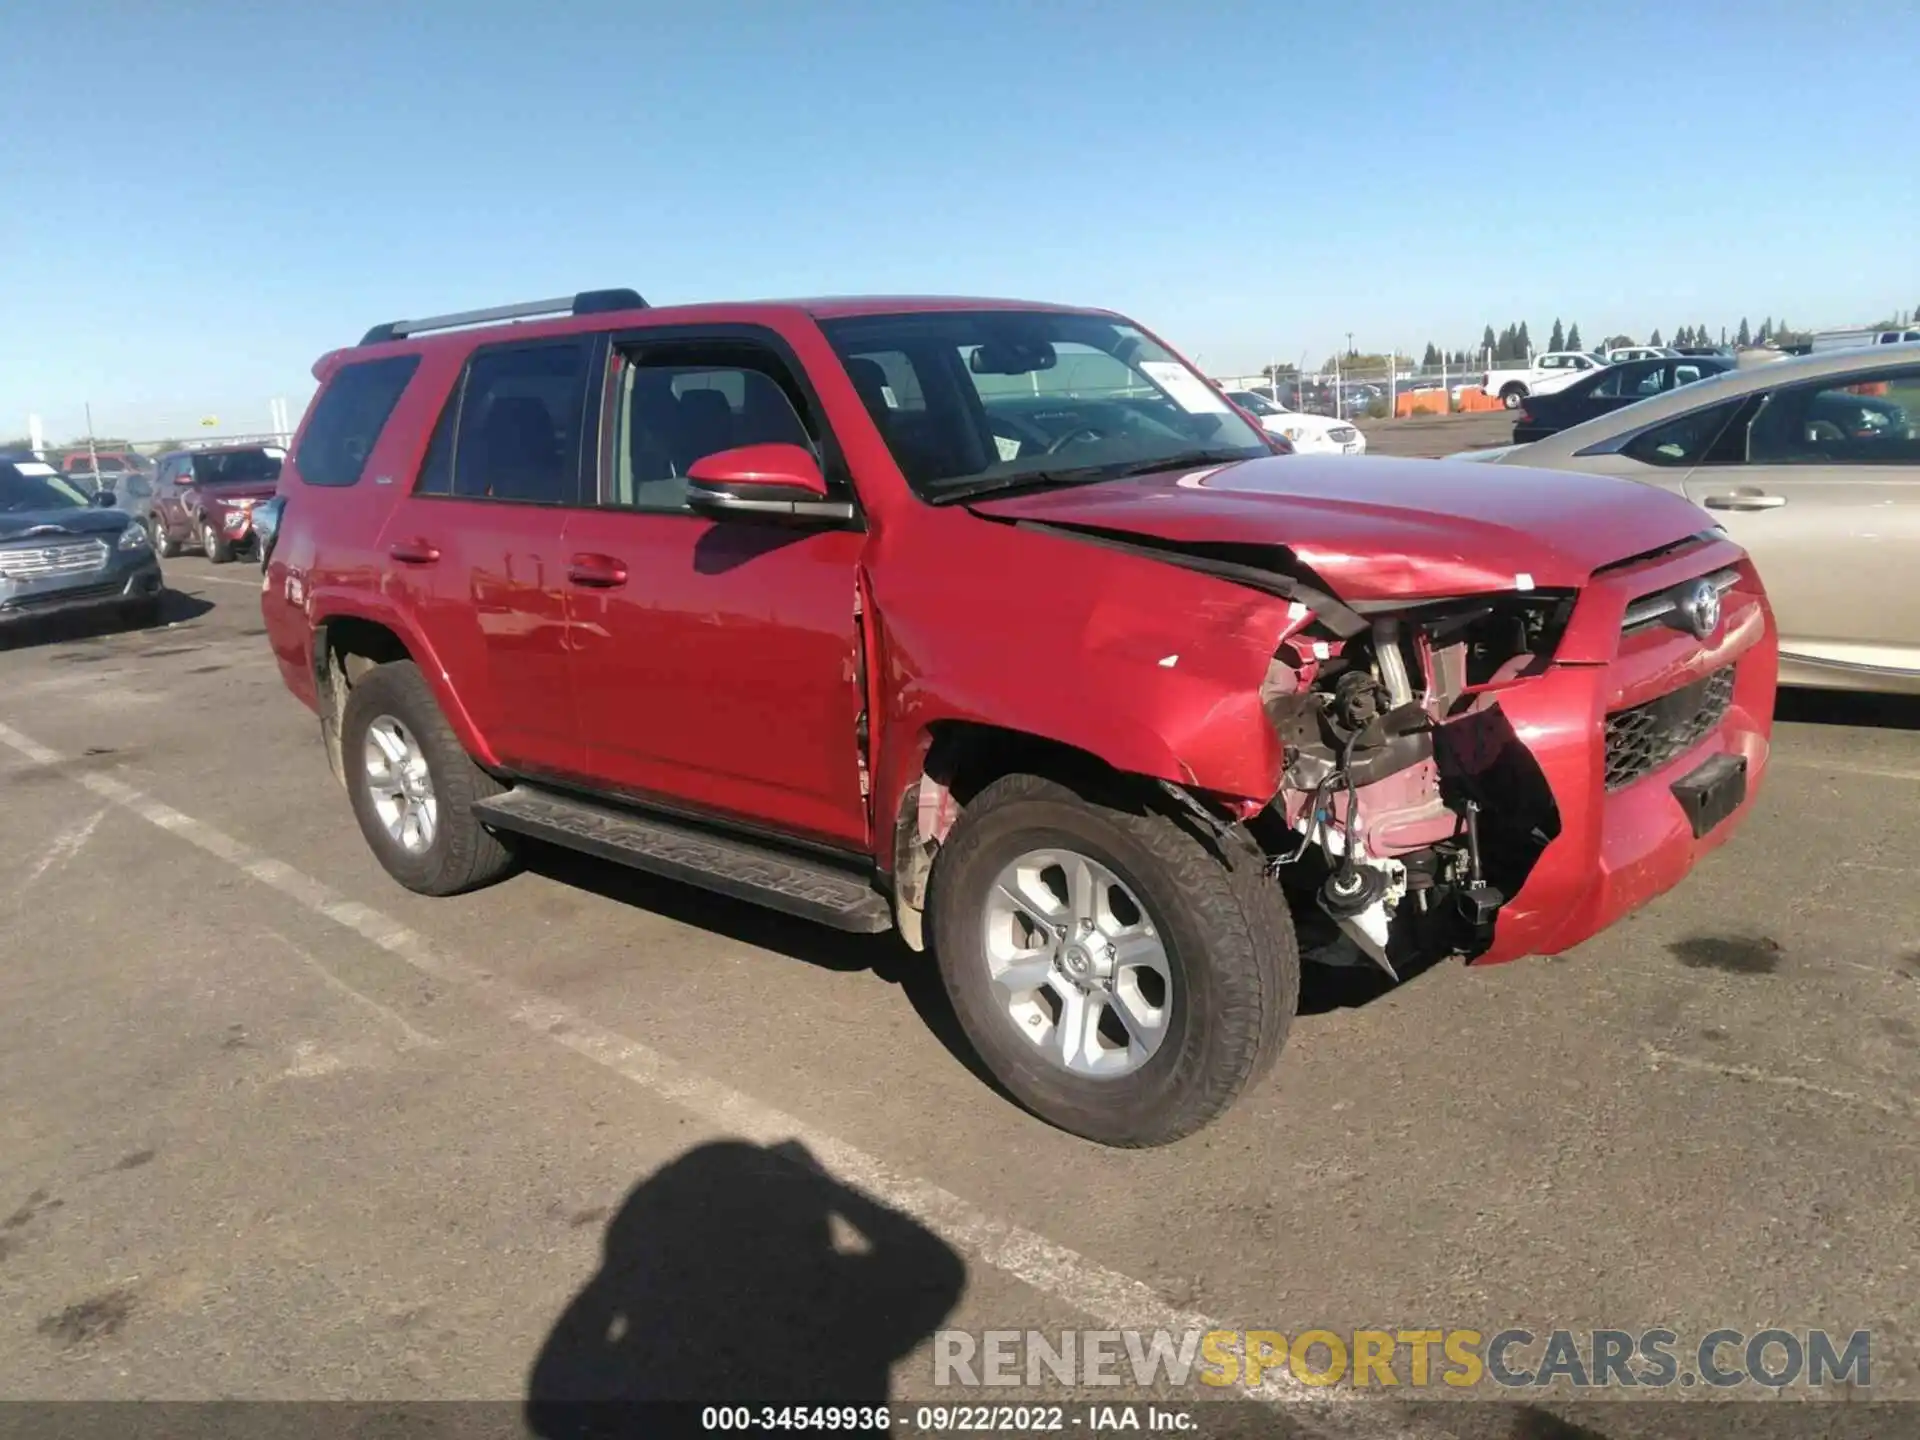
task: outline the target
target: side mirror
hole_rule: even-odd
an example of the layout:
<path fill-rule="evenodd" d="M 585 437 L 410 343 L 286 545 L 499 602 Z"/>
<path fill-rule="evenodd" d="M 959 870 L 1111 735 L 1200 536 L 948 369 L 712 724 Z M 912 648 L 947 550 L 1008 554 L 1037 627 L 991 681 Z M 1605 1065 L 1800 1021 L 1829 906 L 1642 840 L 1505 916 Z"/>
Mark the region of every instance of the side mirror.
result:
<path fill-rule="evenodd" d="M 854 509 L 849 501 L 831 499 L 819 465 L 810 450 L 784 442 L 743 446 L 713 453 L 695 461 L 688 471 L 688 504 L 695 512 L 712 517 L 762 518 L 791 521 L 850 521 Z"/>
<path fill-rule="evenodd" d="M 92 505 L 97 508 L 114 508 L 118 503 L 118 496 L 112 491 L 103 489 L 95 492 L 92 497 Z"/>
<path fill-rule="evenodd" d="M 193 472 L 189 470 L 181 470 L 176 472 L 173 478 L 173 483 L 178 486 L 185 486 L 193 484 Z"/>

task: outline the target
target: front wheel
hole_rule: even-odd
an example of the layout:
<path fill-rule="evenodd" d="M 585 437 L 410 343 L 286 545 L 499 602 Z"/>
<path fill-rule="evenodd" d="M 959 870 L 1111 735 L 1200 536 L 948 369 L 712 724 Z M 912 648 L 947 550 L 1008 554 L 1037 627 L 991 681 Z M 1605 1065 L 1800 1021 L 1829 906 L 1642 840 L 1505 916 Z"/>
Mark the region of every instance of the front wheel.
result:
<path fill-rule="evenodd" d="M 203 550 L 209 560 L 215 564 L 230 563 L 234 557 L 234 549 L 232 543 L 210 522 L 202 521 L 201 534 Z"/>
<path fill-rule="evenodd" d="M 473 814 L 475 802 L 499 793 L 502 787 L 474 764 L 447 723 L 417 665 L 404 660 L 380 666 L 364 675 L 349 693 L 342 722 L 341 751 L 352 808 L 369 845 L 390 875 L 409 889 L 436 897 L 455 894 L 492 882 L 511 869 L 512 854 Z"/>
<path fill-rule="evenodd" d="M 936 861 L 929 895 L 936 957 L 960 1023 L 992 1075 L 1035 1114 L 1061 1128 L 1104 1144 L 1134 1147 L 1167 1144 L 1199 1129 L 1222 1113 L 1277 1058 L 1298 1001 L 1299 960 L 1285 901 L 1251 852 L 1218 854 L 1181 822 L 1154 809 L 1110 807 L 1038 776 L 1015 775 L 991 784 L 970 802 Z"/>

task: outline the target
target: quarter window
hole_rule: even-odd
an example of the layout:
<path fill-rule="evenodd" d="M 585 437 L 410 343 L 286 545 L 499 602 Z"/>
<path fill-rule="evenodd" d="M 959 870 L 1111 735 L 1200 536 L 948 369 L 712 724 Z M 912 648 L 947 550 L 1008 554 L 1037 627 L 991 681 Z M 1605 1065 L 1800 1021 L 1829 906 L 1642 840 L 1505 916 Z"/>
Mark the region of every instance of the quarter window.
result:
<path fill-rule="evenodd" d="M 418 367 L 419 356 L 403 354 L 345 365 L 333 376 L 315 404 L 295 460 L 301 479 L 308 485 L 342 487 L 356 484 L 398 399 Z"/>
<path fill-rule="evenodd" d="M 585 400 L 587 341 L 571 340 L 555 343 L 478 350 L 467 368 L 453 459 L 453 494 L 463 498 L 543 504 L 577 503 L 581 423 Z"/>

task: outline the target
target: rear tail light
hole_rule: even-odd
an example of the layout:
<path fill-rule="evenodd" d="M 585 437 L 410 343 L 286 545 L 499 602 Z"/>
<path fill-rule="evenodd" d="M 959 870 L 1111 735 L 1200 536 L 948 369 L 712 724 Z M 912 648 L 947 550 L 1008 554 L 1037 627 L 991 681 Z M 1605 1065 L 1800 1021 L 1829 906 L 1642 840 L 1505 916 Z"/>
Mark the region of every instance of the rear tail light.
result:
<path fill-rule="evenodd" d="M 1517 418 L 1520 423 L 1531 423 L 1533 418 L 1529 410 L 1523 405 L 1519 410 L 1517 414 Z"/>

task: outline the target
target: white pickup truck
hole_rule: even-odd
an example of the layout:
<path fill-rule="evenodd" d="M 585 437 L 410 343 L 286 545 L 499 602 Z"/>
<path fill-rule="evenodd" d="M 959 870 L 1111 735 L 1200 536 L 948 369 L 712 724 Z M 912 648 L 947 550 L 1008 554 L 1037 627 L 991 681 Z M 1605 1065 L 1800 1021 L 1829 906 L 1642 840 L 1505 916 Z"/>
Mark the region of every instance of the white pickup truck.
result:
<path fill-rule="evenodd" d="M 1582 375 L 1604 366 L 1605 362 L 1594 355 L 1583 351 L 1556 351 L 1537 354 L 1527 366 L 1505 366 L 1488 370 L 1483 377 L 1483 393 L 1499 397 L 1507 409 L 1517 409 L 1529 395 L 1553 393 L 1571 383 Z"/>

